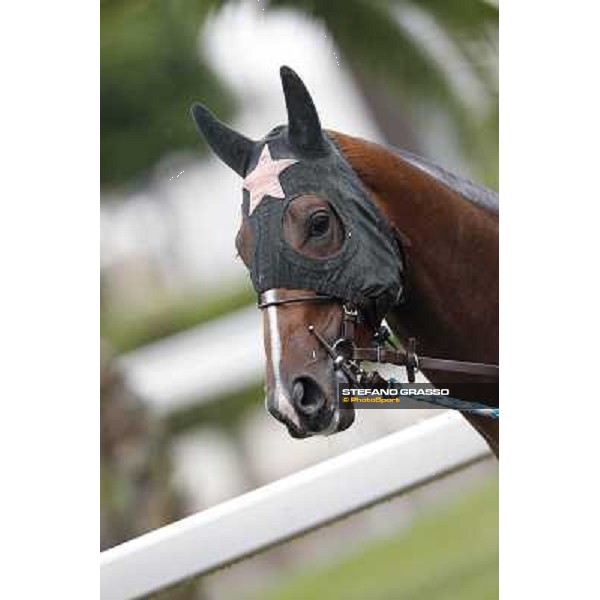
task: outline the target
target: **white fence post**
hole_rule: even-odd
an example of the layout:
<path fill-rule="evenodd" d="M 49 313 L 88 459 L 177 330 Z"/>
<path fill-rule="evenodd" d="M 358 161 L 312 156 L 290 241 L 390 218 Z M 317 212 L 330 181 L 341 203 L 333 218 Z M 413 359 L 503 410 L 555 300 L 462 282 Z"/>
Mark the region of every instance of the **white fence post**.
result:
<path fill-rule="evenodd" d="M 488 456 L 490 452 L 485 444 L 458 413 L 449 412 L 390 435 L 211 508 L 105 551 L 101 555 L 101 600 L 121 600 L 140 597 L 193 576 L 204 574 L 342 517 L 442 476 Z"/>

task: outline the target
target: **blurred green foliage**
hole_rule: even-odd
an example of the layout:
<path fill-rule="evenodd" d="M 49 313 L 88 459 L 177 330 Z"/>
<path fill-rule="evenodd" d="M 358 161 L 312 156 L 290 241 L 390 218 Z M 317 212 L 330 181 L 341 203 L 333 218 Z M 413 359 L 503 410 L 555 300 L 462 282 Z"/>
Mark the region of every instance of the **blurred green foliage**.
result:
<path fill-rule="evenodd" d="M 482 486 L 463 495 L 458 501 L 443 507 L 438 506 L 416 519 L 407 531 L 400 531 L 388 539 L 371 544 L 353 555 L 332 564 L 326 564 L 313 570 L 290 577 L 272 588 L 251 596 L 252 600 L 302 600 L 316 598 L 335 600 L 488 600 L 498 599 L 498 521 L 499 515 L 498 478 L 494 477 Z"/>
<path fill-rule="evenodd" d="M 249 284 L 229 291 L 199 296 L 184 296 L 159 302 L 147 311 L 126 312 L 118 310 L 103 313 L 101 317 L 101 337 L 109 341 L 114 349 L 119 352 L 125 352 L 214 319 L 255 302 L 257 297 Z"/>
<path fill-rule="evenodd" d="M 238 3 L 242 0 L 102 0 L 101 5 L 101 181 L 104 186 L 114 186 L 141 179 L 162 156 L 171 151 L 202 147 L 187 112 L 193 100 L 199 98 L 209 106 L 217 107 L 221 118 L 228 119 L 235 107 L 234 100 L 200 53 L 198 39 L 207 17 L 225 5 Z M 359 81 L 367 73 L 367 80 L 362 82 L 363 93 L 377 93 L 378 85 L 388 84 L 403 100 L 402 106 L 414 107 L 425 101 L 449 113 L 459 133 L 469 159 L 485 173 L 494 162 L 487 148 L 498 145 L 496 119 L 475 119 L 450 84 L 444 71 L 419 40 L 400 23 L 395 12 L 399 8 L 417 8 L 432 18 L 457 45 L 485 88 L 497 100 L 495 76 L 481 62 L 481 43 L 487 43 L 497 29 L 498 7 L 486 0 L 461 0 L 451 3 L 443 0 L 263 0 L 260 5 L 266 10 L 292 10 L 310 18 L 329 32 L 346 62 Z"/>
<path fill-rule="evenodd" d="M 216 0 L 102 0 L 101 5 L 101 183 L 105 186 L 114 186 L 142 178 L 159 159 L 170 151 L 197 148 L 202 148 L 188 112 L 193 100 L 201 98 L 210 105 L 219 106 L 219 113 L 224 117 L 230 116 L 234 107 L 233 100 L 218 77 L 201 56 L 198 46 L 198 28 L 210 11 L 222 3 Z"/>
<path fill-rule="evenodd" d="M 351 68 L 359 65 L 371 73 L 381 75 L 393 82 L 400 93 L 416 99 L 433 98 L 459 109 L 460 104 L 443 73 L 443 68 L 434 61 L 422 44 L 401 23 L 394 12 L 399 8 L 418 8 L 429 14 L 452 40 L 467 49 L 472 41 L 484 38 L 488 29 L 497 27 L 499 9 L 485 0 L 461 0 L 449 3 L 443 0 L 329 0 L 325 2 L 318 0 L 264 0 L 267 8 L 279 9 L 284 8 L 296 10 L 313 19 L 329 31 Z M 473 62 L 478 58 L 474 55 L 469 55 Z"/>

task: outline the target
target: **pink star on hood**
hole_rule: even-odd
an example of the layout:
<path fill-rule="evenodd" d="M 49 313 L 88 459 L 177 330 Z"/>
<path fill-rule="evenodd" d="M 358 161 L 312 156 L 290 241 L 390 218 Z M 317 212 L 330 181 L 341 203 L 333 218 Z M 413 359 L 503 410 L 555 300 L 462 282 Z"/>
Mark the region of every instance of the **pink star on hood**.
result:
<path fill-rule="evenodd" d="M 249 213 L 250 215 L 266 195 L 277 198 L 283 199 L 285 195 L 278 176 L 286 169 L 299 161 L 294 159 L 283 159 L 273 160 L 267 143 L 262 151 L 257 165 L 249 175 L 247 175 L 243 181 L 243 187 L 250 192 Z"/>

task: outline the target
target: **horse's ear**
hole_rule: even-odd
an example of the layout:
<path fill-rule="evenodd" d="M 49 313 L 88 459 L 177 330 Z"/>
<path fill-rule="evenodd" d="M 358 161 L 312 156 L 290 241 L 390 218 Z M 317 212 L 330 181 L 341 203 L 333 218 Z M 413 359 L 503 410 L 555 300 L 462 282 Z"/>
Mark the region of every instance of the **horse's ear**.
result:
<path fill-rule="evenodd" d="M 280 72 L 288 116 L 288 137 L 291 144 L 302 153 L 306 155 L 320 155 L 326 153 L 326 146 L 318 115 L 310 94 L 302 81 L 296 73 L 288 67 L 282 65 Z"/>
<path fill-rule="evenodd" d="M 251 154 L 255 146 L 255 142 L 236 132 L 220 121 L 202 104 L 197 103 L 192 106 L 191 113 L 199 130 L 217 156 L 239 175 L 244 177 Z"/>

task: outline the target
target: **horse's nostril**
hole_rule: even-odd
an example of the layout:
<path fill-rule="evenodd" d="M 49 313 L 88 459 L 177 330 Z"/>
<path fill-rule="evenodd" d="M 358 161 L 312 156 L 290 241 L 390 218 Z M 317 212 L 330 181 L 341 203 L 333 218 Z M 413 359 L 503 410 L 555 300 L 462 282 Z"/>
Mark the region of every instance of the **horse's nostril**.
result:
<path fill-rule="evenodd" d="M 301 403 L 304 395 L 305 388 L 302 380 L 298 379 L 294 383 L 292 391 L 292 399 L 295 405 Z"/>
<path fill-rule="evenodd" d="M 323 407 L 325 400 L 322 391 L 318 384 L 311 379 L 304 377 L 300 377 L 295 380 L 292 390 L 292 399 L 294 406 L 299 413 L 305 416 L 310 416 L 315 414 Z"/>

